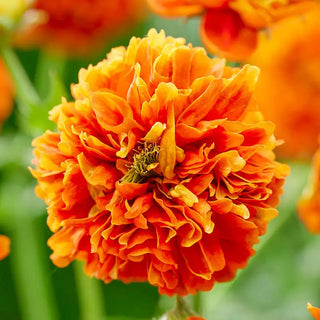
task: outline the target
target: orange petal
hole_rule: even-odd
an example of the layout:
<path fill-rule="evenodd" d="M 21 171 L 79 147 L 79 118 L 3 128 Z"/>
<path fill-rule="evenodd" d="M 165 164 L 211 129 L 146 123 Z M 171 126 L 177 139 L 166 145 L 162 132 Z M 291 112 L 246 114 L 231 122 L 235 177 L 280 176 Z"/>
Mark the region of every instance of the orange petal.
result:
<path fill-rule="evenodd" d="M 159 158 L 159 164 L 160 170 L 163 174 L 165 178 L 172 179 L 175 175 L 174 170 L 176 163 L 176 154 L 175 131 L 175 122 L 174 107 L 172 103 L 168 108 L 168 113 L 167 128 L 164 132 L 163 136 L 161 140 Z"/>
<path fill-rule="evenodd" d="M 316 320 L 320 320 L 320 309 L 313 306 L 309 303 L 308 302 L 307 307 L 308 309 L 311 314 Z"/>
<path fill-rule="evenodd" d="M 11 241 L 10 240 L 7 236 L 1 235 L 0 236 L 0 260 L 1 260 L 8 256 L 10 252 L 10 245 Z"/>
<path fill-rule="evenodd" d="M 116 133 L 126 132 L 134 126 L 134 120 L 132 119 L 133 115 L 132 110 L 128 103 L 120 97 L 108 92 L 97 92 L 92 95 L 92 107 L 96 115 L 97 120 L 103 129 Z"/>
<path fill-rule="evenodd" d="M 180 115 L 176 123 L 182 123 L 188 125 L 193 126 L 207 115 L 213 108 L 221 93 L 222 87 L 222 79 L 216 79 L 212 76 L 208 76 L 208 77 L 195 80 L 192 86 L 193 92 L 199 92 L 201 94 L 196 98 L 194 97 L 194 93 L 189 98 L 195 98 L 190 105 L 185 108 L 185 109 Z"/>
<path fill-rule="evenodd" d="M 237 12 L 226 8 L 220 9 L 209 9 L 203 18 L 200 28 L 200 36 L 205 46 L 213 53 L 217 53 L 230 59 L 235 60 L 242 60 L 249 57 L 253 52 L 257 45 L 257 30 L 246 26 Z"/>
<path fill-rule="evenodd" d="M 210 120 L 217 119 L 228 118 L 228 120 L 240 120 L 246 113 L 250 107 L 249 103 L 252 97 L 253 92 L 256 86 L 260 72 L 260 70 L 257 66 L 246 65 L 242 68 L 229 79 L 225 80 L 225 86 L 220 94 L 219 98 L 214 107 L 207 115 L 206 119 Z"/>
<path fill-rule="evenodd" d="M 106 163 L 96 164 L 98 163 L 92 163 L 85 157 L 83 153 L 81 153 L 77 157 L 81 171 L 88 183 L 94 186 L 100 186 L 105 188 L 105 190 L 109 191 L 114 189 L 116 181 L 120 178 L 118 172 L 113 165 Z"/>
<path fill-rule="evenodd" d="M 203 6 L 200 4 L 192 4 L 194 5 L 188 4 L 182 4 L 178 5 L 177 6 L 176 1 L 171 1 L 172 3 L 170 6 L 170 2 L 166 1 L 152 0 L 148 0 L 148 3 L 152 10 L 157 13 L 161 15 L 172 16 L 187 16 L 199 14 L 203 11 Z"/>

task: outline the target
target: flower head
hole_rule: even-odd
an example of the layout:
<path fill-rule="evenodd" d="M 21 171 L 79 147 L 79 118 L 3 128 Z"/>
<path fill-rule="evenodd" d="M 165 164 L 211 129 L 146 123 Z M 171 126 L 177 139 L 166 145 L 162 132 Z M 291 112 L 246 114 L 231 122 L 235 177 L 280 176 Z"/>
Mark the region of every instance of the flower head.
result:
<path fill-rule="evenodd" d="M 309 183 L 302 196 L 298 203 L 297 209 L 300 218 L 310 232 L 320 234 L 320 150 L 319 148 L 315 155 L 313 161 L 313 167 L 312 171 L 310 175 Z"/>
<path fill-rule="evenodd" d="M 184 295 L 202 290 L 210 290 L 215 282 L 232 280 L 238 268 L 245 267 L 259 236 L 265 232 L 267 224 L 277 213 L 276 208 L 288 167 L 275 162 L 273 150 L 276 144 L 273 123 L 264 121 L 251 95 L 258 77 L 258 68 L 247 65 L 241 69 L 226 67 L 224 59 L 210 59 L 202 48 L 194 48 L 181 38 L 166 37 L 164 33 L 151 30 L 144 39 L 132 38 L 127 49 L 121 47 L 113 49 L 103 61 L 79 72 L 79 83 L 72 86 L 73 102 L 63 101 L 51 111 L 51 119 L 57 123 L 58 132 L 47 132 L 33 141 L 36 167 L 32 172 L 39 182 L 35 192 L 48 203 L 48 224 L 54 235 L 47 241 L 53 252 L 51 258 L 56 265 L 62 267 L 77 259 L 86 260 L 85 273 L 108 282 L 117 278 L 127 283 L 133 281 L 148 281 L 159 288 L 160 293 Z"/>
<path fill-rule="evenodd" d="M 14 90 L 13 86 L 13 82 L 2 60 L 0 60 L 0 124 L 1 124 L 7 119 L 11 112 L 13 107 L 14 102 L 13 99 Z"/>
<path fill-rule="evenodd" d="M 48 50 L 73 56 L 86 55 L 90 54 L 106 44 L 106 40 L 120 34 L 120 32 L 125 30 L 128 26 L 142 17 L 144 5 L 144 0 L 111 0 L 113 1 L 99 0 L 90 1 L 86 0 L 34 0 L 30 10 L 42 12 L 41 23 L 31 25 L 18 31 L 16 35 L 15 44 L 22 46 L 35 46 L 46 47 Z"/>
<path fill-rule="evenodd" d="M 320 309 L 313 306 L 309 303 L 308 302 L 307 307 L 310 313 L 314 318 L 316 320 L 320 320 Z"/>
<path fill-rule="evenodd" d="M 277 21 L 292 15 L 300 15 L 316 2 L 313 0 L 286 0 L 282 1 L 274 0 L 269 1 L 253 0 L 215 0 L 211 1 L 205 0 L 148 0 L 151 7 L 156 13 L 166 16 L 183 16 L 202 15 L 202 20 L 200 28 L 200 33 L 203 43 L 211 52 L 219 54 L 235 60 L 241 60 L 246 58 L 252 54 L 257 45 L 258 32 L 268 27 Z"/>
<path fill-rule="evenodd" d="M 266 118 L 275 122 L 277 126 L 277 134 L 287 142 L 279 148 L 279 154 L 285 157 L 300 158 L 310 158 L 317 148 L 317 137 L 320 131 L 320 78 L 319 74 L 320 62 L 320 47 L 313 44 L 320 42 L 320 31 L 319 27 L 320 7 L 305 15 L 304 19 L 293 17 L 278 24 L 271 31 L 271 40 L 266 38 L 262 39 L 260 47 L 250 61 L 260 67 L 262 71 L 257 87 L 256 96 L 259 104 Z"/>
<path fill-rule="evenodd" d="M 5 258 L 9 255 L 10 251 L 10 240 L 7 236 L 1 235 L 0 236 L 0 260 L 4 259 Z"/>

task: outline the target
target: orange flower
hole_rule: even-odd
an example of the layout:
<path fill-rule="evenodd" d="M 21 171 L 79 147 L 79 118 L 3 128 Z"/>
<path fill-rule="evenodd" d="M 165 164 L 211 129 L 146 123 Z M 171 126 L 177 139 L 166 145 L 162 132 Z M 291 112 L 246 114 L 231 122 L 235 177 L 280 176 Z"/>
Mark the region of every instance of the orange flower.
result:
<path fill-rule="evenodd" d="M 307 188 L 301 198 L 299 202 L 297 207 L 299 216 L 301 220 L 305 225 L 308 230 L 313 233 L 320 233 L 320 150 L 319 148 L 314 157 L 313 162 L 313 167 L 312 171 L 310 175 L 310 180 Z"/>
<path fill-rule="evenodd" d="M 9 74 L 2 60 L 0 60 L 0 124 L 1 124 L 7 119 L 11 112 L 13 107 L 13 91 L 14 91 L 13 87 L 13 83 Z"/>
<path fill-rule="evenodd" d="M 313 306 L 309 303 L 308 302 L 307 307 L 310 313 L 314 318 L 316 320 L 320 320 L 320 309 Z"/>
<path fill-rule="evenodd" d="M 278 150 L 281 156 L 299 158 L 310 158 L 317 148 L 317 137 L 320 130 L 320 75 L 319 71 L 320 65 L 320 47 L 313 44 L 320 42 L 320 31 L 319 27 L 320 7 L 306 15 L 304 19 L 297 18 L 291 18 L 280 23 L 271 30 L 271 40 L 264 38 L 259 49 L 250 61 L 261 68 L 261 76 L 257 87 L 256 96 L 266 119 L 274 121 L 277 126 L 277 134 L 287 142 Z"/>
<path fill-rule="evenodd" d="M 33 141 L 36 167 L 32 172 L 38 180 L 36 192 L 48 205 L 48 225 L 55 234 L 47 241 L 53 252 L 51 258 L 57 266 L 64 267 L 75 259 L 86 260 L 85 273 L 108 282 L 117 278 L 127 283 L 133 281 L 148 281 L 159 288 L 159 293 L 184 295 L 212 288 L 215 281 L 228 281 L 234 277 L 237 269 L 245 267 L 259 236 L 264 233 L 269 220 L 276 216 L 281 187 L 289 168 L 274 161 L 274 123 L 262 121 L 260 112 L 251 97 L 258 75 L 258 68 L 247 65 L 241 69 L 226 67 L 223 59 L 210 59 L 202 48 L 194 48 L 182 38 L 165 37 L 164 32 L 150 31 L 145 39 L 132 38 L 127 49 L 120 47 L 112 50 L 106 59 L 94 66 L 80 70 L 78 84 L 71 86 L 75 102 L 63 101 L 51 111 L 51 119 L 57 123 L 58 132 L 48 132 Z"/>
<path fill-rule="evenodd" d="M 0 235 L 0 260 L 4 259 L 5 258 L 9 255 L 10 251 L 10 239 L 7 237 L 3 235 Z"/>
<path fill-rule="evenodd" d="M 147 0 L 154 12 L 166 16 L 182 16 L 203 15 L 200 30 L 200 35 L 205 46 L 213 53 L 219 54 L 235 60 L 242 60 L 249 57 L 253 52 L 257 45 L 257 36 L 259 31 L 270 26 L 275 22 L 291 15 L 300 15 L 310 7 L 316 0 L 286 0 L 282 1 L 276 0 L 265 1 L 257 0 Z"/>
<path fill-rule="evenodd" d="M 205 320 L 207 319 L 200 317 L 196 316 L 192 316 L 187 319 L 185 320 Z"/>
<path fill-rule="evenodd" d="M 18 32 L 15 41 L 19 46 L 43 46 L 52 51 L 75 56 L 89 54 L 104 46 L 107 40 L 118 35 L 127 28 L 133 21 L 137 21 L 142 15 L 144 4 L 144 0 L 114 0 L 110 1 L 102 0 L 35 0 L 32 5 L 31 9 L 40 10 L 42 23 L 36 25 L 32 25 Z"/>

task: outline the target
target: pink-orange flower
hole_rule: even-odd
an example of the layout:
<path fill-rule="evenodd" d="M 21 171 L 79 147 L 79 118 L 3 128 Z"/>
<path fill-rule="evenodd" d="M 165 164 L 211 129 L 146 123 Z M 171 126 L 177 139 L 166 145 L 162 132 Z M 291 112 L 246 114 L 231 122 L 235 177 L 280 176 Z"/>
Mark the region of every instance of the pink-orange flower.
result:
<path fill-rule="evenodd" d="M 276 0 L 265 1 L 259 0 L 148 0 L 151 8 L 157 13 L 166 16 L 183 16 L 202 15 L 202 19 L 200 29 L 200 35 L 204 44 L 211 52 L 219 54 L 235 60 L 241 60 L 249 57 L 253 52 L 257 45 L 259 31 L 263 30 L 277 21 L 292 15 L 300 15 L 314 4 L 316 0 L 286 0 L 282 1 Z"/>
<path fill-rule="evenodd" d="M 9 255 L 10 251 L 10 240 L 7 236 L 1 235 L 0 236 L 0 260 L 4 259 L 5 258 Z"/>
<path fill-rule="evenodd" d="M 118 278 L 126 283 L 134 281 L 148 281 L 159 288 L 159 293 L 184 295 L 202 290 L 210 290 L 216 281 L 228 281 L 234 277 L 237 269 L 245 267 L 250 256 L 254 254 L 253 246 L 264 232 L 269 221 L 278 214 L 276 208 L 289 167 L 275 162 L 273 150 L 276 144 L 273 122 L 264 122 L 252 96 L 259 72 L 256 67 L 246 65 L 242 69 L 226 67 L 223 59 L 210 59 L 202 48 L 194 48 L 181 38 L 166 37 L 164 33 L 151 30 L 145 39 L 132 38 L 128 48 L 120 47 L 112 50 L 102 62 L 80 71 L 78 84 L 72 86 L 73 102 L 63 101 L 51 111 L 50 118 L 57 123 L 58 132 L 47 132 L 33 141 L 36 168 L 31 171 L 38 180 L 36 192 L 48 205 L 48 224 L 54 235 L 47 241 L 53 252 L 51 258 L 57 266 L 64 267 L 75 259 L 86 260 L 85 273 L 108 282 Z"/>
<path fill-rule="evenodd" d="M 310 313 L 314 318 L 316 320 L 320 320 L 320 309 L 313 306 L 309 303 L 308 302 L 307 307 Z"/>
<path fill-rule="evenodd" d="M 0 124 L 1 124 L 7 119 L 11 112 L 14 104 L 13 97 L 14 89 L 12 80 L 2 60 L 0 60 Z"/>
<path fill-rule="evenodd" d="M 107 41 L 124 31 L 131 25 L 142 17 L 145 5 L 143 0 L 114 0 L 110 1 L 102 0 L 35 0 L 30 8 L 33 10 L 39 10 L 42 14 L 41 23 L 32 25 L 19 31 L 16 36 L 15 43 L 21 46 L 37 46 L 46 47 L 48 50 L 73 56 L 77 56 L 90 54 L 105 45 Z"/>
<path fill-rule="evenodd" d="M 320 30 L 319 26 L 320 12 L 320 6 L 316 9 L 305 15 L 303 19 L 293 17 L 279 23 L 271 29 L 269 38 L 262 38 L 261 45 L 250 61 L 261 68 L 261 73 L 256 92 L 256 97 L 266 119 L 274 121 L 277 126 L 276 134 L 287 142 L 277 150 L 281 156 L 285 157 L 310 159 L 317 148 L 317 137 L 320 131 L 320 75 L 319 71 L 320 65 L 320 47 L 313 44 L 320 42 Z"/>
<path fill-rule="evenodd" d="M 298 203 L 297 209 L 300 218 L 306 227 L 310 232 L 320 234 L 320 150 L 319 148 L 314 157 L 313 162 L 313 167 L 312 171 L 310 175 L 310 179 L 309 183 L 302 196 Z"/>

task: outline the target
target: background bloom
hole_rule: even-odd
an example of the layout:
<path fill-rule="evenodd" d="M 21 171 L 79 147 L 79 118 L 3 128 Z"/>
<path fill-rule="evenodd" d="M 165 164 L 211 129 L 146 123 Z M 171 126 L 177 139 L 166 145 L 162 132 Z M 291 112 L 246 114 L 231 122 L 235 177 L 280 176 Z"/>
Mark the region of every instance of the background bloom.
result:
<path fill-rule="evenodd" d="M 58 132 L 48 132 L 33 141 L 36 168 L 31 171 L 38 180 L 37 193 L 48 205 L 48 224 L 54 235 L 47 241 L 53 252 L 51 258 L 56 265 L 62 267 L 77 259 L 86 261 L 85 273 L 108 282 L 117 278 L 126 283 L 134 281 L 148 281 L 159 288 L 159 293 L 183 295 L 211 289 L 215 281 L 228 281 L 234 277 L 237 269 L 245 267 L 250 256 L 254 254 L 253 245 L 257 243 L 259 235 L 265 233 L 267 224 L 278 213 L 274 207 L 278 204 L 281 187 L 288 172 L 288 167 L 275 162 L 273 150 L 276 144 L 273 123 L 264 121 L 252 97 L 258 74 L 258 68 L 247 65 L 241 69 L 226 67 L 224 60 L 208 58 L 204 50 L 187 45 L 182 38 L 165 37 L 164 33 L 151 30 L 145 39 L 132 38 L 127 49 L 121 47 L 111 50 L 106 59 L 94 66 L 80 70 L 78 84 L 71 86 L 75 102 L 63 101 L 51 111 L 51 119 L 57 123 Z"/>
<path fill-rule="evenodd" d="M 258 32 L 268 27 L 277 21 L 292 15 L 300 15 L 312 5 L 316 1 L 310 0 L 287 0 L 283 1 L 273 0 L 269 1 L 253 0 L 216 0 L 212 1 L 204 0 L 148 0 L 151 8 L 157 13 L 166 16 L 183 16 L 202 15 L 202 20 L 200 28 L 200 35 L 204 44 L 212 53 L 216 53 L 227 57 L 231 59 L 240 60 L 244 59 L 252 54 L 257 45 Z"/>
<path fill-rule="evenodd" d="M 7 257 L 10 252 L 10 240 L 7 236 L 1 235 L 0 236 L 0 260 L 1 260 Z"/>
<path fill-rule="evenodd" d="M 18 18 L 22 14 L 29 4 L 31 0 L 16 0 L 12 1 L 1 1 L 0 6 L 0 16 L 5 18 L 14 20 Z"/>
<path fill-rule="evenodd" d="M 313 160 L 313 167 L 312 171 L 310 175 L 309 183 L 302 196 L 298 203 L 297 207 L 299 216 L 302 221 L 305 225 L 307 229 L 311 232 L 320 234 L 320 148 L 316 153 Z"/>
<path fill-rule="evenodd" d="M 317 320 L 320 320 L 320 309 L 313 306 L 309 303 L 307 305 L 308 309 L 313 317 Z"/>
<path fill-rule="evenodd" d="M 279 137 L 284 139 L 286 143 L 278 149 L 280 156 L 298 158 L 310 158 L 317 148 L 317 139 L 320 129 L 320 77 L 319 73 L 320 63 L 320 47 L 313 44 L 320 42 L 319 20 L 320 16 L 320 8 L 316 9 L 305 16 L 303 20 L 298 17 L 283 21 L 271 29 L 271 40 L 263 37 L 260 47 L 250 61 L 260 67 L 262 72 L 257 86 L 256 95 L 259 104 L 266 118 L 275 122 L 277 126 L 277 133 Z"/>
<path fill-rule="evenodd" d="M 42 23 L 36 25 L 32 25 L 18 32 L 15 42 L 21 46 L 43 46 L 52 51 L 66 53 L 70 55 L 75 56 L 91 53 L 105 45 L 107 39 L 113 38 L 118 35 L 128 27 L 133 22 L 141 18 L 144 6 L 144 0 L 115 0 L 111 1 L 99 0 L 57 0 L 53 1 L 47 0 L 35 0 L 30 8 L 40 10 L 43 14 Z"/>
<path fill-rule="evenodd" d="M 1 124 L 7 119 L 11 112 L 14 104 L 13 97 L 14 90 L 13 85 L 13 83 L 9 74 L 2 60 L 0 60 L 0 124 Z"/>

